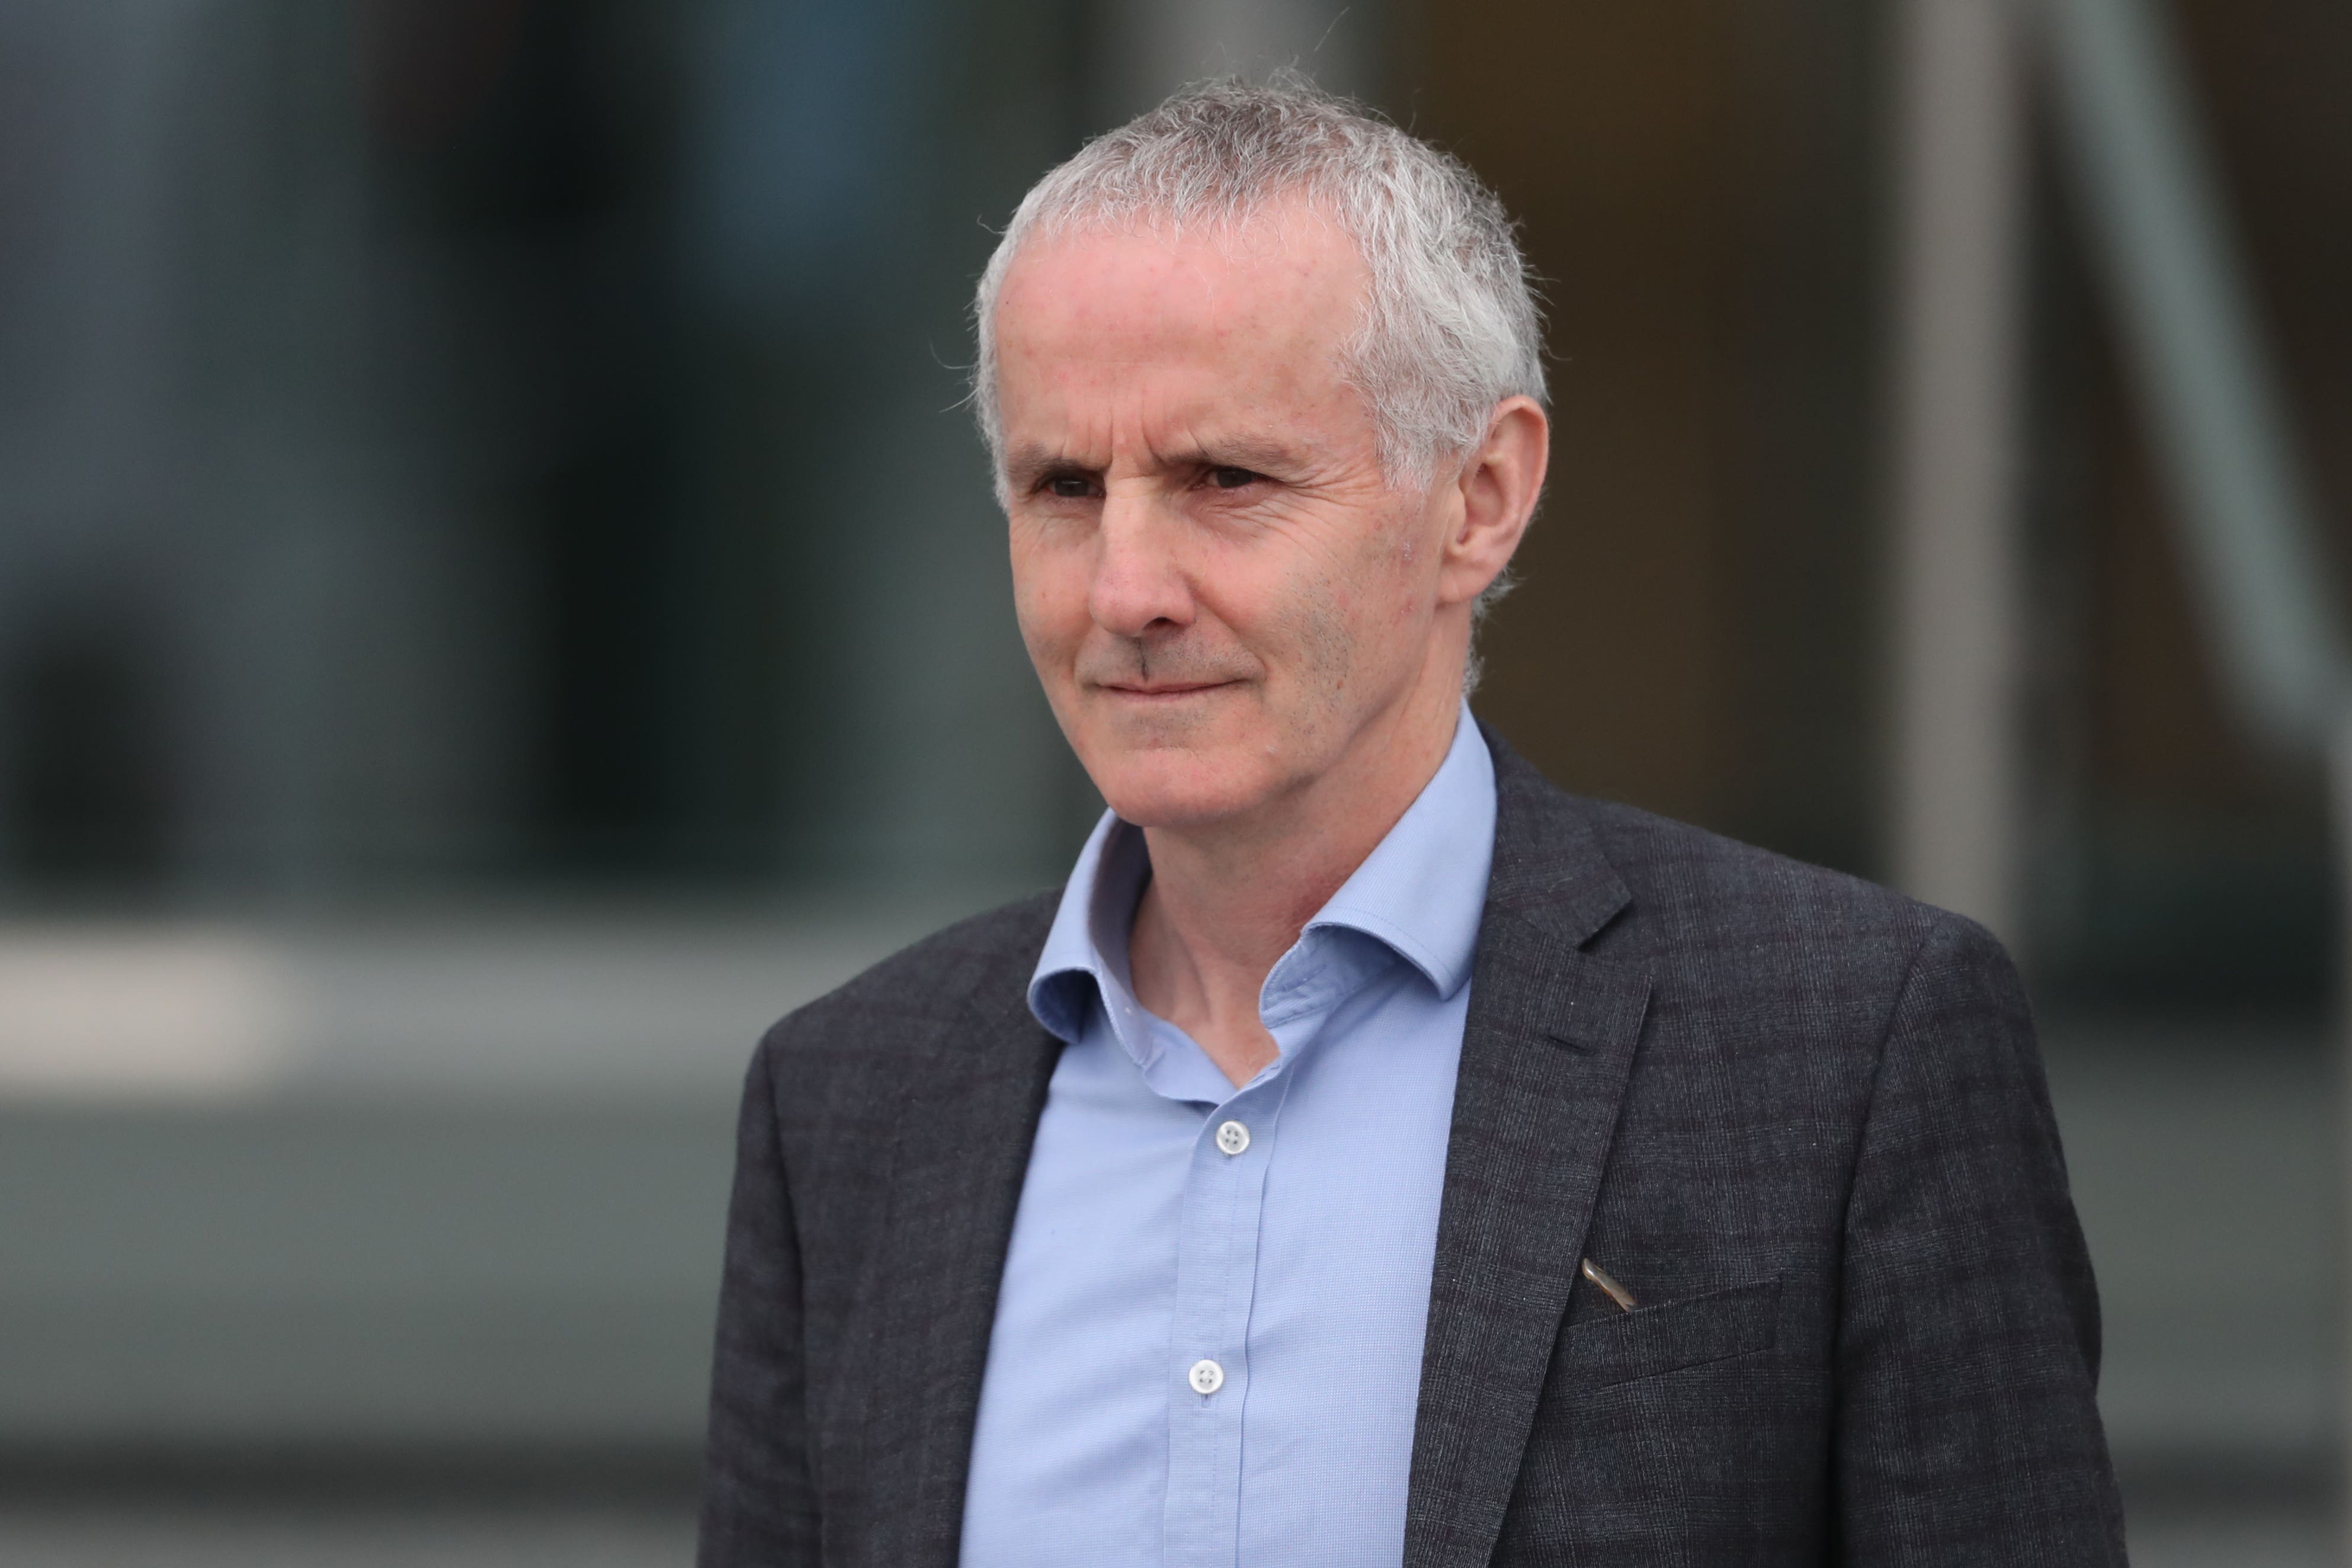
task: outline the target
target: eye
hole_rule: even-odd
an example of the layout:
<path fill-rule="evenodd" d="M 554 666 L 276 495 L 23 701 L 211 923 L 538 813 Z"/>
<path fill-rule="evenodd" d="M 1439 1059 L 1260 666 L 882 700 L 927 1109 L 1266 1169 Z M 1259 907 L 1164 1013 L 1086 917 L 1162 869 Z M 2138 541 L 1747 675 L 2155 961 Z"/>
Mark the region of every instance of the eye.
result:
<path fill-rule="evenodd" d="M 1094 486 L 1091 479 L 1085 475 L 1065 473 L 1050 476 L 1042 487 L 1051 496 L 1060 498 L 1077 499 L 1086 498 L 1092 495 Z"/>
<path fill-rule="evenodd" d="M 1217 488 L 1227 490 L 1242 488 L 1259 481 L 1264 477 L 1255 472 L 1236 466 L 1225 465 L 1213 468 L 1211 477 Z"/>

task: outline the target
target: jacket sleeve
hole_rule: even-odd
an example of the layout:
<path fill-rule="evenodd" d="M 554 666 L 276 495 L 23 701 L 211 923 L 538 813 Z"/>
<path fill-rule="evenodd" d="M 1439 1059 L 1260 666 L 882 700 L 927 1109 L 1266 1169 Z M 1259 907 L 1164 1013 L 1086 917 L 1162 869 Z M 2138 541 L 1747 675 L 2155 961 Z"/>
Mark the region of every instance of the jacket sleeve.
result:
<path fill-rule="evenodd" d="M 2048 1568 L 2125 1563 L 2120 1507 L 2095 1403 L 2100 1331 L 2095 1281 L 2074 1207 L 2029 1010 L 2013 966 L 1988 933 L 1957 917 L 1942 917 L 1915 956 L 1888 1021 L 1848 1204 L 1836 1364 L 1838 1397 L 1833 1460 L 1839 1560 L 1854 1565 L 1937 1564 Z"/>
<path fill-rule="evenodd" d="M 803 1333 L 802 1270 L 793 1207 L 781 1154 L 772 1061 L 775 1037 L 772 1034 L 753 1055 L 742 1098 L 716 1337 L 701 1510 L 698 1568 L 795 1568 L 819 1561 L 818 1513 L 810 1467 Z"/>

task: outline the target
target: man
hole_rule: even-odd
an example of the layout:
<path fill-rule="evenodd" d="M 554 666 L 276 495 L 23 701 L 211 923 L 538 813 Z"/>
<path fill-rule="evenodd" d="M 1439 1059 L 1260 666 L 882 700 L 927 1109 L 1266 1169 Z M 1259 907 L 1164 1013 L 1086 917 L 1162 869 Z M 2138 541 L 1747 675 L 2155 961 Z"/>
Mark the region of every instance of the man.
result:
<path fill-rule="evenodd" d="M 949 929 L 783 1020 L 761 1045 L 746 1090 L 717 1351 L 701 1562 L 840 1564 L 2121 1563 L 2120 1517 L 2095 1406 L 2096 1306 L 2021 991 L 1995 942 L 1958 918 L 1633 810 L 1562 795 L 1466 715 L 1473 628 L 1537 507 L 1549 444 L 1536 314 L 1507 218 L 1468 171 L 1392 128 L 1300 87 L 1193 89 L 1087 147 L 1029 193 L 981 284 L 976 395 L 1009 523 L 1019 624 L 1061 726 L 1110 807 L 1063 891 Z"/>

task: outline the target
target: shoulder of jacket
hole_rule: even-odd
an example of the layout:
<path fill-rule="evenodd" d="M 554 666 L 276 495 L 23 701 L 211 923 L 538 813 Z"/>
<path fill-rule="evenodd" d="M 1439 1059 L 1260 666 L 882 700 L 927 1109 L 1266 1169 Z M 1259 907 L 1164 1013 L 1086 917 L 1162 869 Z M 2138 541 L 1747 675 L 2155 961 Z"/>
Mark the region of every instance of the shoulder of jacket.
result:
<path fill-rule="evenodd" d="M 1640 967 L 1680 1018 L 1759 1071 L 1779 1071 L 1816 1092 L 1824 1082 L 1865 1085 L 1906 1006 L 1935 1014 L 1957 998 L 1994 1004 L 2030 1029 L 2030 1012 L 2013 965 L 1995 936 L 1971 920 L 1851 874 L 1822 868 L 1631 807 L 1582 801 L 1593 840 L 1628 887 L 1628 906 L 1594 944 L 1594 956 Z M 1851 1071 L 1822 1076 L 1824 1062 L 1843 1061 Z"/>
<path fill-rule="evenodd" d="M 1631 894 L 1626 936 L 1641 935 L 1643 946 L 1661 953 L 1704 952 L 1722 960 L 1745 955 L 1776 965 L 1822 965 L 1848 972 L 1880 971 L 1895 980 L 1928 945 L 1998 950 L 1998 942 L 1973 922 L 1853 874 L 1825 868 L 1629 806 L 1590 800 L 1579 802 L 1595 841 Z"/>

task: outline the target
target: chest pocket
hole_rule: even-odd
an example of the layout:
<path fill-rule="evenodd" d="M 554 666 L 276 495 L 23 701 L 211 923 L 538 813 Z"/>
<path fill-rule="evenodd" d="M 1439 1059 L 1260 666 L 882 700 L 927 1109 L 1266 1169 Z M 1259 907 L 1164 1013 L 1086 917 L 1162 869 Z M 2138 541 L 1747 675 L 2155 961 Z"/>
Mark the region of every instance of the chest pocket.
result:
<path fill-rule="evenodd" d="M 1562 1366 L 1575 1384 L 1588 1387 L 1607 1386 L 1771 1349 L 1776 1340 L 1780 1280 L 1777 1277 L 1644 1307 L 1616 1316 L 1589 1320 L 1568 1329 L 1559 1345 Z"/>

